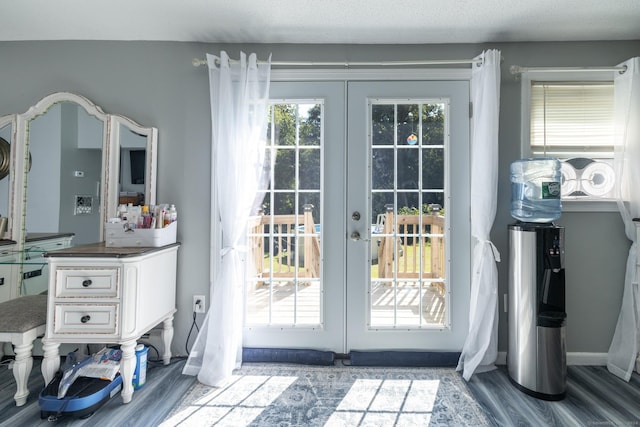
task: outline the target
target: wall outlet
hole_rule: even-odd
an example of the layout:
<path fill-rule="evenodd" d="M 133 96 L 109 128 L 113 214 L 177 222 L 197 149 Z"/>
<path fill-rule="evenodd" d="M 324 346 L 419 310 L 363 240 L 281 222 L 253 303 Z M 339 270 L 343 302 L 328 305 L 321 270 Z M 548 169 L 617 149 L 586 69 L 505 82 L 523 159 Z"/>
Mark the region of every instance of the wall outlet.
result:
<path fill-rule="evenodd" d="M 195 313 L 205 313 L 205 296 L 203 295 L 194 295 L 193 298 L 193 306 L 192 311 Z"/>

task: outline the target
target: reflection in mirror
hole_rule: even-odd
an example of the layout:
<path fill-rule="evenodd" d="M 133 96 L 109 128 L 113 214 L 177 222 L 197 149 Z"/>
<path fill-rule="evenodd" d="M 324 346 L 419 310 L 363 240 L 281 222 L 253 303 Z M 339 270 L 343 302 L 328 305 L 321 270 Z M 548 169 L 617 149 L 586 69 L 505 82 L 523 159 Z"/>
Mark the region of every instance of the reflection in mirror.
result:
<path fill-rule="evenodd" d="M 12 127 L 8 125 L 0 128 L 0 217 L 10 217 L 10 175 L 11 153 Z M 0 239 L 5 236 L 0 235 Z"/>
<path fill-rule="evenodd" d="M 74 245 L 97 242 L 101 240 L 100 236 L 102 224 L 100 210 L 100 184 L 102 176 L 102 154 L 104 127 L 105 123 L 90 114 L 81 106 L 73 102 L 60 102 L 53 105 L 43 114 L 35 117 L 28 122 L 28 144 L 31 156 L 32 167 L 27 177 L 26 229 L 28 234 L 37 233 L 71 233 L 75 235 L 73 241 Z"/>
<path fill-rule="evenodd" d="M 136 205 L 145 203 L 145 187 L 146 153 L 147 137 L 122 126 L 120 130 L 120 157 L 119 162 L 120 168 L 119 181 L 120 185 L 119 190 L 119 204 L 126 204 L 130 203 Z"/>

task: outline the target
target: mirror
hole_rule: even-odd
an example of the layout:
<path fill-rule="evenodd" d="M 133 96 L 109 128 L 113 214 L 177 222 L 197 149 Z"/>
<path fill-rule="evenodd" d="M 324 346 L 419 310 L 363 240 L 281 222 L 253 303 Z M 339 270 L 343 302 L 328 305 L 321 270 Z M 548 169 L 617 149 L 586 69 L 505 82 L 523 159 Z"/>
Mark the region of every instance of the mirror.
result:
<path fill-rule="evenodd" d="M 79 95 L 62 92 L 45 97 L 25 113 L 17 116 L 17 128 L 15 145 L 17 177 L 14 190 L 15 200 L 25 200 L 14 226 L 14 234 L 20 234 L 22 244 L 33 234 L 74 233 L 73 246 L 103 241 L 104 223 L 116 214 L 121 194 L 136 194 L 138 204 L 155 204 L 157 129 L 144 127 L 123 116 L 104 113 L 101 108 Z M 0 216 L 3 208 L 0 199 Z"/>
<path fill-rule="evenodd" d="M 101 241 L 102 222 L 101 211 L 101 193 L 103 141 L 106 133 L 106 116 L 96 111 L 89 112 L 78 103 L 69 101 L 61 101 L 49 106 L 43 113 L 27 121 L 28 137 L 28 147 L 32 161 L 31 171 L 26 175 L 26 233 L 74 233 L 73 243 L 77 245 Z"/>
<path fill-rule="evenodd" d="M 11 190 L 15 179 L 14 168 L 14 149 L 12 151 L 15 127 L 15 115 L 0 117 L 0 217 L 4 217 L 11 218 L 14 207 Z M 4 231 L 0 230 L 0 239 L 12 239 L 12 230 L 10 224 Z"/>
<path fill-rule="evenodd" d="M 0 301 L 31 293 L 39 293 L 47 289 L 46 261 L 42 257 L 42 252 L 66 246 L 104 241 L 104 223 L 117 214 L 118 203 L 156 204 L 157 129 L 141 126 L 127 117 L 104 113 L 102 109 L 80 95 L 64 92 L 48 95 L 23 113 L 0 117 L 0 217 L 8 217 L 8 226 L 0 258 L 0 276 L 11 285 L 4 294 L 0 291 Z"/>
<path fill-rule="evenodd" d="M 108 196 L 110 200 L 110 206 L 114 207 L 110 214 L 114 216 L 117 205 L 131 203 L 135 205 L 140 204 L 155 205 L 156 199 L 157 129 L 153 128 L 144 128 L 122 116 L 113 116 L 112 135 L 114 149 L 110 163 L 118 166 L 110 169 L 109 182 L 118 182 L 117 187 L 112 186 Z"/>

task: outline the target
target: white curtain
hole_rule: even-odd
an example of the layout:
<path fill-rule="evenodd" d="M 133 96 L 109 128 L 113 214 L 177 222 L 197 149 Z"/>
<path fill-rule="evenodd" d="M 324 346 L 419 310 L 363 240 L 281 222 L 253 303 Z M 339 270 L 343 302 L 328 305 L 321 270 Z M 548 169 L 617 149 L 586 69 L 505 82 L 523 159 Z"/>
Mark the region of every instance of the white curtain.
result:
<path fill-rule="evenodd" d="M 607 366 L 609 371 L 623 379 L 629 381 L 638 354 L 640 293 L 638 286 L 638 278 L 636 274 L 637 250 L 636 232 L 633 218 L 640 218 L 640 57 L 635 57 L 620 65 L 627 69 L 614 77 L 614 108 L 616 121 L 614 167 L 616 175 L 616 192 L 619 209 L 624 223 L 626 235 L 632 243 L 627 260 L 622 303 L 614 335 L 609 349 Z"/>
<path fill-rule="evenodd" d="M 195 375 L 201 383 L 211 386 L 222 386 L 231 376 L 233 370 L 240 365 L 242 354 L 242 341 L 246 227 L 249 216 L 253 214 L 256 199 L 263 189 L 265 165 L 266 125 L 270 79 L 270 60 L 259 63 L 254 53 L 248 57 L 242 52 L 239 61 L 231 61 L 226 52 L 222 51 L 219 57 L 207 55 L 209 68 L 212 124 L 212 230 L 219 220 L 223 243 L 218 244 L 214 234 L 211 245 L 212 271 L 217 271 L 211 285 L 210 298 L 211 304 L 183 371 L 184 374 Z M 219 256 L 219 268 L 212 267 Z"/>
<path fill-rule="evenodd" d="M 474 241 L 472 264 L 469 329 L 457 367 L 458 371 L 462 370 L 464 379 L 469 380 L 475 371 L 482 372 L 495 368 L 494 363 L 497 357 L 498 300 L 497 295 L 498 278 L 496 261 L 500 262 L 500 254 L 490 240 L 490 233 L 495 217 L 497 205 L 498 151 L 498 135 L 500 92 L 500 69 L 501 55 L 499 50 L 484 51 L 478 58 L 483 61 L 473 66 L 470 86 L 473 111 L 471 150 L 471 231 Z"/>

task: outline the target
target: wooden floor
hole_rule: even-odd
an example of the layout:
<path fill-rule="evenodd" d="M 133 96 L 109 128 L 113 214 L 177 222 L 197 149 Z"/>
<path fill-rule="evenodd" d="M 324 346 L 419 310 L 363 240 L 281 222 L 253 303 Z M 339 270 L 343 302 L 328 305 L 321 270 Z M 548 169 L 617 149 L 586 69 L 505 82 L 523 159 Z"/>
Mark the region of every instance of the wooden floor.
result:
<path fill-rule="evenodd" d="M 82 419 L 64 415 L 54 422 L 41 418 L 38 395 L 45 385 L 40 371 L 41 358 L 34 358 L 34 366 L 30 376 L 28 386 L 30 393 L 26 405 L 16 408 L 13 396 L 16 391 L 12 372 L 5 363 L 0 366 L 0 426 L 15 427 L 54 426 L 89 426 L 93 427 L 128 426 L 158 426 L 169 414 L 171 410 L 196 381 L 195 377 L 180 374 L 186 359 L 176 359 L 166 366 L 159 363 L 150 363 L 147 372 L 147 380 L 145 385 L 134 393 L 132 401 L 124 405 L 119 394 L 111 399 L 88 418 Z"/>
<path fill-rule="evenodd" d="M 498 370 L 474 375 L 468 385 L 475 399 L 480 403 L 488 417 L 491 424 L 495 426 L 567 427 L 580 426 L 640 426 L 640 374 L 634 373 L 628 383 L 611 374 L 604 366 L 568 366 L 568 374 L 566 396 L 563 400 L 554 402 L 537 399 L 518 390 L 510 381 L 506 366 L 500 366 Z"/>
<path fill-rule="evenodd" d="M 629 383 L 625 382 L 612 375 L 602 366 L 568 366 L 567 397 L 560 402 L 549 402 L 533 398 L 516 389 L 509 381 L 505 365 L 496 370 L 474 375 L 467 384 L 473 396 L 483 409 L 491 426 L 531 426 L 535 427 L 558 426 L 640 426 L 640 374 L 634 373 Z M 195 382 L 195 378 L 181 374 L 184 359 L 175 362 L 168 366 L 157 365 L 149 368 L 147 383 L 143 388 L 135 392 L 132 402 L 126 405 L 122 404 L 119 395 L 113 398 L 88 419 L 63 418 L 55 423 L 40 419 L 37 395 L 43 386 L 40 371 L 40 360 L 36 358 L 29 382 L 31 393 L 25 406 L 16 408 L 13 398 L 15 388 L 11 371 L 4 365 L 0 366 L 0 426 L 20 427 L 25 426 L 159 426 Z"/>

